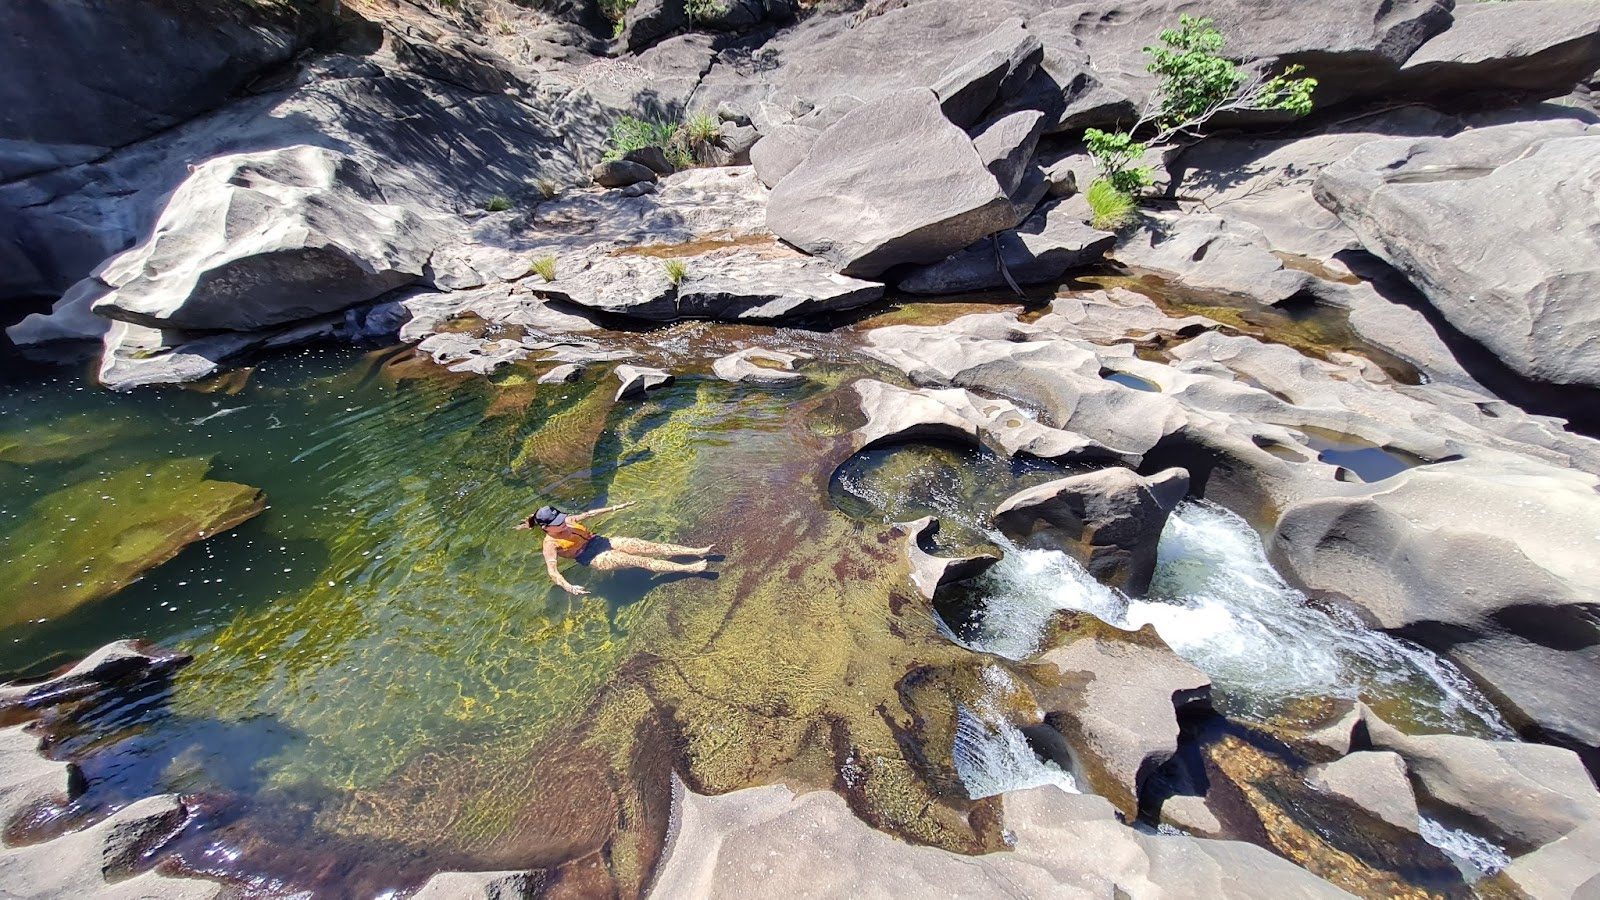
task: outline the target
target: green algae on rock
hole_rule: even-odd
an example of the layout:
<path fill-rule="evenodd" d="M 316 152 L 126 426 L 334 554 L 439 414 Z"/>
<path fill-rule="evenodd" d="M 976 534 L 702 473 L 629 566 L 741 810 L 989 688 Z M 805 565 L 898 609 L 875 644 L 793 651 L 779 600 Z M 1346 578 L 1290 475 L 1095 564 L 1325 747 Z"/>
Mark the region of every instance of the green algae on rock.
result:
<path fill-rule="evenodd" d="M 0 463 L 27 465 L 75 460 L 100 451 L 130 437 L 137 430 L 118 420 L 87 413 L 80 413 L 49 422 L 0 432 Z"/>
<path fill-rule="evenodd" d="M 228 530 L 265 509 L 264 493 L 251 486 L 206 478 L 211 460 L 197 456 L 137 466 L 53 492 L 34 503 L 25 519 L 0 537 L 0 556 L 8 560 L 0 575 L 0 627 L 59 615 L 114 593 L 146 572 L 177 555 L 185 546 Z"/>

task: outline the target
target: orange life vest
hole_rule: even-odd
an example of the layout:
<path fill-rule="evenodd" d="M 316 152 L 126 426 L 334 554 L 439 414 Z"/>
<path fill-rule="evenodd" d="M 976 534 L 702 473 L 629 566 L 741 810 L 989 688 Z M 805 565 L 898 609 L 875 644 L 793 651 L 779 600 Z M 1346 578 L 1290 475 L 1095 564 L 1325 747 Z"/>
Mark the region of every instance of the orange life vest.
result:
<path fill-rule="evenodd" d="M 577 534 L 565 537 L 549 536 L 556 543 L 558 557 L 568 559 L 574 559 L 580 554 L 589 541 L 595 536 L 593 532 L 580 523 L 574 522 L 569 522 L 564 526 Z"/>

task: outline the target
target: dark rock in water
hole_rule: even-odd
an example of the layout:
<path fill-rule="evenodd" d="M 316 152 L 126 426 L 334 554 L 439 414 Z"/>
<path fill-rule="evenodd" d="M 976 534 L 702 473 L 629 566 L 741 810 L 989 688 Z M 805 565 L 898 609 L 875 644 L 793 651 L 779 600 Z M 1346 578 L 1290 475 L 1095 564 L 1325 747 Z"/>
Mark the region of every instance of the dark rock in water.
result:
<path fill-rule="evenodd" d="M 591 177 L 595 183 L 608 188 L 620 188 L 643 182 L 654 182 L 657 178 L 657 173 L 642 163 L 623 159 L 603 162 L 596 165 L 591 172 Z"/>
<path fill-rule="evenodd" d="M 1155 569 L 1157 544 L 1168 515 L 1188 493 L 1189 474 L 1181 469 L 1169 469 L 1147 478 L 1129 469 L 1116 467 L 1053 481 L 1015 494 L 1000 504 L 994 514 L 994 522 L 1006 535 L 1027 545 L 1063 550 L 1077 557 L 1098 580 L 1133 595 L 1147 591 Z"/>
<path fill-rule="evenodd" d="M 912 582 L 924 598 L 932 600 L 940 588 L 978 576 L 1000 561 L 1000 556 L 992 552 L 952 558 L 935 556 L 923 549 L 923 544 L 933 538 L 939 530 L 939 520 L 931 516 L 897 526 L 906 534 L 906 551 L 911 570 Z"/>
<path fill-rule="evenodd" d="M 1068 738 L 1096 789 L 1120 809 L 1130 821 L 1137 816 L 1141 787 L 1177 751 L 1179 733 L 1178 708 L 1208 708 L 1211 684 L 1207 676 L 1175 654 L 1150 626 L 1127 634 L 1107 626 L 1038 655 L 1033 670 L 1036 692 L 1047 723 Z"/>
<path fill-rule="evenodd" d="M 1015 225 L 1019 218 L 1007 196 L 976 154 L 967 135 L 944 117 L 933 91 L 918 88 L 872 101 L 849 113 L 821 135 L 803 161 L 772 190 L 767 211 L 768 227 L 783 239 L 836 265 L 844 275 L 871 277 L 901 263 L 933 262 L 987 234 Z"/>
<path fill-rule="evenodd" d="M 675 378 L 669 373 L 659 369 L 622 364 L 617 367 L 616 374 L 621 384 L 615 396 L 616 401 L 629 400 L 642 398 L 649 391 L 671 384 Z"/>
<path fill-rule="evenodd" d="M 668 159 L 665 150 L 660 147 L 652 146 L 638 149 L 629 152 L 622 157 L 623 161 L 643 165 L 658 175 L 671 175 L 677 170 Z M 596 181 L 604 186 L 613 187 L 623 185 L 608 184 L 601 182 L 597 176 Z"/>
<path fill-rule="evenodd" d="M 1454 9 L 1451 27 L 1422 45 L 1402 66 L 1400 90 L 1411 95 L 1434 96 L 1498 91 L 1527 94 L 1542 98 L 1561 96 L 1600 68 L 1600 4 L 1587 0 L 1557 0 L 1537 3 L 1523 1 L 1507 3 L 1461 3 Z"/>
<path fill-rule="evenodd" d="M 691 22 L 685 0 L 637 0 L 627 11 L 623 20 L 623 29 L 618 40 L 623 49 L 632 53 L 637 53 L 673 34 L 690 27 Z"/>
<path fill-rule="evenodd" d="M 16 707 L 32 709 L 64 703 L 79 699 L 117 683 L 133 684 L 166 677 L 192 660 L 191 655 L 146 647 L 140 642 L 124 640 L 115 642 L 97 650 L 64 672 L 41 681 L 0 684 L 0 709 Z"/>
<path fill-rule="evenodd" d="M 1362 145 L 1347 158 L 1323 170 L 1315 185 L 1316 198 L 1356 233 L 1364 247 L 1405 274 L 1452 325 L 1487 348 L 1524 377 L 1547 383 L 1600 387 L 1600 345 L 1592 339 L 1597 319 L 1592 301 L 1600 290 L 1600 212 L 1592 190 L 1573 190 L 1573 185 L 1600 185 L 1600 127 L 1574 118 L 1476 128 L 1451 137 L 1379 141 Z"/>
<path fill-rule="evenodd" d="M 1019 285 L 1046 284 L 1058 281 L 1069 271 L 1099 262 L 1116 240 L 1113 234 L 1096 230 L 1083 222 L 1076 209 L 1066 204 L 1057 203 L 1040 209 L 1015 229 L 1001 232 L 983 240 L 937 263 L 916 268 L 898 282 L 899 289 L 916 294 L 942 294 L 1005 288 L 1008 283 L 996 262 L 997 249 L 1011 278 Z"/>
<path fill-rule="evenodd" d="M 963 129 L 976 123 L 987 109 L 998 100 L 1015 95 L 1032 76 L 1043 58 L 1043 48 L 1038 38 L 1026 32 L 1021 18 L 1006 22 L 976 43 L 963 48 L 956 61 L 932 86 L 946 118 Z"/>

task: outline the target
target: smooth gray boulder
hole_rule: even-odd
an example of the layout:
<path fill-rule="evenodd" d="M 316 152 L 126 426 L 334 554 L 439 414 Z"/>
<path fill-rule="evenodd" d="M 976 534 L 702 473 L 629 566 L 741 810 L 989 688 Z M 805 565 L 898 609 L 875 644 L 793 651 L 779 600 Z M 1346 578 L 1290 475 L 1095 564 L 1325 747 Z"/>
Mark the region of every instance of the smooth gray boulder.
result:
<path fill-rule="evenodd" d="M 1155 568 L 1157 544 L 1168 515 L 1188 493 L 1189 475 L 1182 469 L 1168 469 L 1147 478 L 1127 468 L 1114 467 L 1057 480 L 1015 493 L 1000 504 L 992 515 L 995 525 L 1009 537 L 1025 545 L 1057 549 L 1075 556 L 1098 580 L 1136 596 L 1148 589 Z"/>
<path fill-rule="evenodd" d="M 1137 816 L 1140 790 L 1151 775 L 1177 752 L 1179 729 L 1177 709 L 1210 706 L 1210 678 L 1172 652 L 1149 625 L 1137 632 L 1119 634 L 1113 629 L 1079 638 L 1066 645 L 1048 650 L 1035 659 L 1033 669 L 1040 704 L 1046 711 L 1044 720 L 1067 738 L 1097 791 L 1108 798 L 1131 821 Z"/>
<path fill-rule="evenodd" d="M 945 118 L 931 89 L 912 89 L 869 102 L 846 115 L 820 135 L 804 160 L 776 185 L 768 201 L 768 229 L 790 243 L 832 263 L 846 276 L 873 277 L 898 264 L 934 262 L 988 234 L 1016 225 L 1020 218 L 966 135 Z"/>
<path fill-rule="evenodd" d="M 1568 900 L 1591 900 L 1600 895 L 1600 823 L 1591 823 L 1580 827 L 1533 852 L 1519 857 L 1500 873 L 1495 883 L 1508 883 L 1525 896 L 1539 898 L 1564 898 Z"/>
<path fill-rule="evenodd" d="M 961 557 L 943 557 L 934 555 L 925 548 L 938 533 L 940 527 L 938 518 L 929 516 L 896 526 L 905 534 L 905 548 L 910 568 L 912 582 L 924 598 L 932 601 L 940 588 L 976 577 L 1000 561 L 1000 556 L 994 553 L 982 553 Z"/>
<path fill-rule="evenodd" d="M 973 146 L 986 167 L 1008 195 L 1014 194 L 1019 188 L 1031 162 L 1044 122 L 1044 114 L 1036 110 L 1022 110 L 1004 115 L 983 125 L 973 137 Z"/>
<path fill-rule="evenodd" d="M 1495 3 L 1474 2 L 1457 4 L 1450 27 L 1421 46 L 1401 67 L 1401 90 L 1412 95 L 1433 96 L 1449 93 L 1520 92 L 1542 98 L 1562 96 L 1600 68 L 1600 3 L 1593 0 L 1515 0 Z"/>
<path fill-rule="evenodd" d="M 1033 75 L 1043 57 L 1043 47 L 1038 38 L 1026 32 L 1023 20 L 1018 18 L 1003 23 L 994 31 L 975 43 L 962 48 L 953 64 L 931 86 L 947 119 L 963 128 L 973 126 L 995 101 L 1015 95 Z"/>
<path fill-rule="evenodd" d="M 108 264 L 95 277 L 109 289 L 92 303 L 95 314 L 155 328 L 249 331 L 338 311 L 423 278 L 432 252 L 445 234 L 438 223 L 404 207 L 388 204 L 363 167 L 353 159 L 333 151 L 304 145 L 277 150 L 221 157 L 202 163 L 173 195 L 149 239 Z"/>
<path fill-rule="evenodd" d="M 965 390 L 929 391 L 908 390 L 865 378 L 852 386 L 858 396 L 860 409 L 867 421 L 851 434 L 850 451 L 857 452 L 889 444 L 916 441 L 950 441 L 976 447 L 979 442 L 977 424 L 959 411 L 959 407 L 965 400 Z"/>
<path fill-rule="evenodd" d="M 914 268 L 897 282 L 900 289 L 913 294 L 945 294 L 1005 288 L 1008 284 L 1005 272 L 1018 285 L 1048 284 L 1061 280 L 1069 271 L 1098 263 L 1115 242 L 1115 234 L 1098 230 L 1085 223 L 1079 210 L 1072 204 L 1058 202 L 1041 207 L 1014 229 L 998 233 L 933 264 Z M 996 261 L 997 251 L 1005 266 L 1004 274 Z"/>
<path fill-rule="evenodd" d="M 620 159 L 598 163 L 591 171 L 591 177 L 596 184 L 608 188 L 624 188 L 640 183 L 653 182 L 657 180 L 657 172 L 644 163 L 625 159 Z"/>
<path fill-rule="evenodd" d="M 1406 735 L 1369 713 L 1365 720 L 1372 749 L 1392 751 L 1403 757 L 1417 790 L 1425 797 L 1471 820 L 1476 828 L 1516 856 L 1549 844 L 1578 828 L 1600 823 L 1600 793 L 1577 755 L 1566 749 L 1538 744 L 1487 740 L 1447 734 Z"/>
<path fill-rule="evenodd" d="M 757 176 L 766 187 L 772 188 L 803 161 L 820 134 L 850 111 L 862 105 L 863 101 L 851 95 L 830 98 L 792 121 L 772 127 L 749 149 L 750 162 L 754 167 Z"/>
<path fill-rule="evenodd" d="M 1551 384 L 1600 386 L 1600 343 L 1594 340 L 1600 309 L 1592 300 L 1600 291 L 1600 153 L 1600 127 L 1569 119 L 1510 124 L 1470 130 L 1452 137 L 1391 140 L 1365 144 L 1343 160 L 1323 170 L 1315 185 L 1316 198 L 1357 234 L 1365 248 L 1404 273 L 1454 327 L 1480 343 L 1525 377 Z"/>
<path fill-rule="evenodd" d="M 539 384 L 560 384 L 569 383 L 579 380 L 586 371 L 586 367 L 578 363 L 565 363 L 557 365 L 537 378 Z"/>
<path fill-rule="evenodd" d="M 1312 767 L 1306 774 L 1307 781 L 1315 790 L 1342 798 L 1382 820 L 1414 834 L 1419 832 L 1419 811 L 1407 775 L 1406 764 L 1399 754 L 1389 751 L 1358 751 L 1333 762 Z"/>
<path fill-rule="evenodd" d="M 77 767 L 69 763 L 45 758 L 40 751 L 40 737 L 21 724 L 0 728 L 0 827 L 6 826 L 14 817 L 29 810 L 49 804 L 64 805 L 83 790 L 83 778 Z"/>

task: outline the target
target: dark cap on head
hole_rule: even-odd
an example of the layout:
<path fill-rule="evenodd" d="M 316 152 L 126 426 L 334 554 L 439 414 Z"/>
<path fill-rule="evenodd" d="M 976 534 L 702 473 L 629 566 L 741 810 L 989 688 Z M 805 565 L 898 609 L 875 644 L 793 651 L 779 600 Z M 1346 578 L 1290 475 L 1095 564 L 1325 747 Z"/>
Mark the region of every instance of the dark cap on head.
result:
<path fill-rule="evenodd" d="M 532 517 L 533 523 L 541 527 L 558 526 L 564 523 L 567 517 L 565 513 L 552 506 L 543 506 Z"/>

